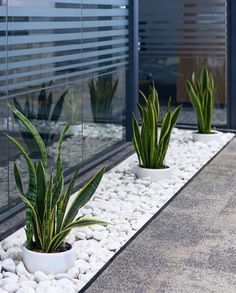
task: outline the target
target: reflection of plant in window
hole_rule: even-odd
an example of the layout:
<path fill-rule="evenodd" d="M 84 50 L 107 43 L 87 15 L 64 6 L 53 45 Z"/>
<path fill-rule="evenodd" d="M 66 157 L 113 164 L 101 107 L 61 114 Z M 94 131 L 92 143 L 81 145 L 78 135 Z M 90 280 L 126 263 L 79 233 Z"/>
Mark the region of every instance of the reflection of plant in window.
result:
<path fill-rule="evenodd" d="M 35 124 L 37 124 L 40 134 L 42 137 L 44 142 L 47 147 L 51 144 L 55 137 L 55 130 L 52 123 L 56 124 L 59 120 L 61 115 L 65 98 L 67 94 L 68 90 L 64 91 L 60 96 L 54 106 L 53 99 L 53 91 L 48 91 L 44 88 L 51 86 L 52 82 L 46 85 L 45 83 L 42 84 L 42 88 L 39 94 L 37 99 L 32 98 L 31 100 L 27 97 L 24 105 L 21 105 L 15 97 L 14 100 L 14 104 L 17 109 L 25 116 L 29 119 Z M 15 117 L 18 124 L 21 130 L 21 134 L 24 141 L 28 149 L 31 154 L 37 151 L 33 142 L 31 134 L 25 130 L 22 126 L 22 124 L 17 117 Z M 54 129 L 54 131 L 51 130 Z"/>
<path fill-rule="evenodd" d="M 101 76 L 103 77 L 99 77 L 95 80 L 96 79 L 90 79 L 88 83 L 88 85 L 90 93 L 91 102 L 91 106 L 93 117 L 95 123 L 107 121 L 107 120 L 111 119 L 112 113 L 112 105 L 113 99 L 117 89 L 119 81 L 118 77 L 113 84 L 113 82 L 111 77 L 105 77 Z"/>
<path fill-rule="evenodd" d="M 69 107 L 69 112 L 70 118 L 69 120 L 71 121 L 72 125 L 76 125 L 79 124 L 80 118 L 81 120 L 80 113 L 81 110 L 79 101 L 80 101 L 79 97 L 74 95 L 74 91 L 71 89 L 69 89 L 67 94 L 65 98 L 66 105 Z"/>

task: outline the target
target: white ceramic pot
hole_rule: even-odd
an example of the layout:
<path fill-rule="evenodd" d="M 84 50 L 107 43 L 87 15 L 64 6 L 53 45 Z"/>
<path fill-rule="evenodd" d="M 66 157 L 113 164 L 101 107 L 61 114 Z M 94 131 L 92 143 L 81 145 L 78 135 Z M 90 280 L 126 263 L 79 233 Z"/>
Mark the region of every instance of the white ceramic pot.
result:
<path fill-rule="evenodd" d="M 43 253 L 32 251 L 23 246 L 23 260 L 26 267 L 29 272 L 34 273 L 37 271 L 42 271 L 47 274 L 54 274 L 63 273 L 65 272 L 73 266 L 75 262 L 75 251 L 73 247 L 69 250 L 63 252 L 51 253 Z"/>
<path fill-rule="evenodd" d="M 217 131 L 212 131 L 212 133 L 210 134 L 204 134 L 196 132 L 193 132 L 193 141 L 196 142 L 208 143 L 213 141 L 220 142 L 222 138 L 222 133 Z"/>
<path fill-rule="evenodd" d="M 135 173 L 137 177 L 141 179 L 142 178 L 147 177 L 151 178 L 151 181 L 154 182 L 171 178 L 173 170 L 173 168 L 169 167 L 162 169 L 151 169 L 145 168 L 138 166 L 134 166 L 133 168 L 133 172 Z"/>

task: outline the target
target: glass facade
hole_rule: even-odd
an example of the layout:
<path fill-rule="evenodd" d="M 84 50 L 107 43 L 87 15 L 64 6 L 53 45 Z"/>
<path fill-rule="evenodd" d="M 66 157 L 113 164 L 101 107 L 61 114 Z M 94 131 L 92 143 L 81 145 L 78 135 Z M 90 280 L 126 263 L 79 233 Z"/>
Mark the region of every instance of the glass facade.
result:
<path fill-rule="evenodd" d="M 50 158 L 49 166 L 53 166 L 55 162 L 56 141 L 62 129 L 69 120 L 73 124 L 63 143 L 62 156 L 67 173 L 79 164 L 83 164 L 97 156 L 109 148 L 126 141 L 125 128 L 127 71 L 129 67 L 129 0 L 37 0 L 0 0 L 0 72 L 0 99 L 1 103 L 0 112 L 1 129 L 0 136 L 1 141 L 0 166 L 0 182 L 1 186 L 0 213 L 18 203 L 18 194 L 14 184 L 13 169 L 13 162 L 16 161 L 21 168 L 26 183 L 27 179 L 25 162 L 15 147 L 9 143 L 4 134 L 4 131 L 18 138 L 27 148 L 32 157 L 37 160 L 38 153 L 29 134 L 9 112 L 7 106 L 7 102 L 12 103 L 26 115 L 37 128 L 42 136 L 49 152 Z"/>
<path fill-rule="evenodd" d="M 194 114 L 185 90 L 185 80 L 190 79 L 194 70 L 197 75 L 203 67 L 207 66 L 213 73 L 216 87 L 215 96 L 215 105 L 213 121 L 214 125 L 221 126 L 227 126 L 227 34 L 227 0 L 169 0 L 165 1 L 157 0 L 149 0 L 147 6 L 147 1 L 140 0 L 140 24 L 139 28 L 140 46 L 140 58 L 139 85 L 140 89 L 146 92 L 150 83 L 154 81 L 159 93 L 160 101 L 163 107 L 167 105 L 169 96 L 171 96 L 173 104 L 183 104 L 184 107 L 180 117 L 179 122 L 185 124 L 196 124 L 196 118 Z"/>

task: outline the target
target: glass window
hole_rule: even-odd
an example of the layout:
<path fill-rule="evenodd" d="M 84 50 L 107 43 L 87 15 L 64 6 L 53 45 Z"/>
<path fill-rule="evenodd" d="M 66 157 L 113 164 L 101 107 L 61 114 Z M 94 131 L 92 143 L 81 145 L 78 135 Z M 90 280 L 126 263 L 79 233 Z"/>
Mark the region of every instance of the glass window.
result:
<path fill-rule="evenodd" d="M 211 0 L 206 0 L 202 1 L 196 0 L 189 1 L 183 0 L 178 1 L 172 0 L 163 1 L 159 0 L 150 0 L 147 6 L 147 1 L 140 0 L 140 40 L 141 44 L 140 57 L 140 89 L 146 92 L 151 81 L 154 81 L 159 93 L 161 103 L 164 107 L 167 105 L 169 96 L 172 96 L 172 102 L 176 104 L 183 104 L 184 107 L 180 117 L 179 122 L 185 124 L 196 124 L 196 118 L 185 90 L 185 80 L 190 78 L 194 71 L 197 75 L 203 67 L 207 66 L 213 73 L 216 87 L 215 92 L 215 105 L 213 121 L 215 125 L 227 125 L 227 73 L 226 63 L 227 57 L 227 0 L 221 0 L 217 1 Z"/>
<path fill-rule="evenodd" d="M 49 166 L 53 170 L 56 158 L 56 142 L 65 124 L 71 121 L 71 127 L 62 146 L 62 156 L 67 176 L 77 165 L 81 165 L 106 151 L 110 148 L 125 141 L 125 125 L 126 74 L 129 58 L 128 54 L 129 50 L 129 9 L 128 0 L 110 0 L 106 1 L 88 0 L 69 1 L 45 0 L 10 0 L 7 7 L 8 21 L 6 26 L 6 7 L 2 3 L 0 7 L 1 66 L 0 95 L 1 145 L 2 151 L 0 157 L 0 182 L 5 192 L 1 194 L 0 211 L 17 203 L 19 199 L 13 176 L 13 163 L 16 159 L 22 171 L 25 184 L 27 180 L 27 167 L 18 150 L 4 138 L 3 131 L 7 130 L 24 144 L 33 159 L 37 160 L 39 156 L 37 148 L 34 144 L 31 137 L 24 127 L 10 115 L 6 105 L 8 100 L 22 111 L 37 128 L 43 138 L 49 153 Z"/>

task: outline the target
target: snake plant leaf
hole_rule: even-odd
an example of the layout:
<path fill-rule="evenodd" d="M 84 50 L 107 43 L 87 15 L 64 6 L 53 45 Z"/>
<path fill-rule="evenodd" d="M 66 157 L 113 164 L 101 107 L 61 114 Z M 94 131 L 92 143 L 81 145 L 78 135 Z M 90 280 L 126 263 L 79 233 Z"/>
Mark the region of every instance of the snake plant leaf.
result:
<path fill-rule="evenodd" d="M 27 198 L 34 204 L 35 203 L 36 193 L 36 188 L 37 184 L 36 179 L 36 174 L 34 166 L 32 160 L 31 160 L 23 146 L 13 137 L 7 134 L 5 134 L 8 138 L 9 140 L 13 142 L 20 151 L 24 157 L 27 163 L 29 172 L 29 188 L 26 194 L 27 194 Z"/>
<path fill-rule="evenodd" d="M 46 173 L 43 165 L 41 161 L 38 162 L 37 171 L 37 187 L 36 204 L 37 208 L 39 217 L 41 221 L 42 223 L 43 221 L 45 210 L 45 202 L 47 190 L 46 183 Z"/>
<path fill-rule="evenodd" d="M 63 220 L 65 216 L 65 212 L 74 186 L 75 182 L 79 172 L 79 167 L 74 173 L 63 196 L 62 195 L 57 204 L 57 221 L 56 230 L 58 234 L 61 231 Z"/>
<path fill-rule="evenodd" d="M 71 123 L 67 123 L 67 124 L 63 129 L 58 141 L 57 146 L 57 152 L 60 153 L 61 151 L 62 141 L 63 141 L 66 134 L 71 126 Z"/>
<path fill-rule="evenodd" d="M 109 224 L 108 222 L 102 221 L 96 219 L 86 218 L 81 218 L 77 219 L 70 223 L 66 228 L 67 229 L 71 229 L 75 227 L 83 227 L 95 225 L 101 225 L 105 226 Z"/>
<path fill-rule="evenodd" d="M 211 98 L 211 91 L 209 87 L 206 93 L 206 98 L 205 113 L 204 113 L 206 118 L 205 119 L 206 127 L 206 131 L 207 133 L 211 133 L 212 116 L 213 108 L 213 100 Z"/>
<path fill-rule="evenodd" d="M 60 245 L 64 238 L 68 235 L 72 228 L 79 227 L 81 228 L 84 227 L 95 225 L 108 225 L 109 223 L 102 221 L 94 219 L 84 218 L 80 218 L 77 220 L 73 221 L 66 227 L 60 232 L 57 234 L 55 236 L 50 243 L 48 247 L 48 251 L 53 250 L 51 251 L 55 251 L 59 245 Z"/>
<path fill-rule="evenodd" d="M 18 117 L 18 118 L 29 131 L 33 137 L 35 142 L 36 142 L 39 149 L 44 167 L 46 166 L 47 162 L 47 151 L 44 143 L 37 130 L 36 129 L 24 115 L 12 105 L 10 104 L 8 104 L 8 106 L 14 115 Z"/>
<path fill-rule="evenodd" d="M 71 123 L 68 123 L 63 129 L 58 141 L 57 146 L 57 179 L 59 179 L 62 172 L 62 168 L 63 168 L 60 154 L 61 152 L 61 150 L 62 142 L 71 125 Z"/>
<path fill-rule="evenodd" d="M 176 124 L 181 111 L 182 111 L 182 105 L 178 105 L 180 106 L 176 106 L 178 107 L 173 111 L 172 115 L 171 124 L 171 128 L 173 128 Z"/>
<path fill-rule="evenodd" d="M 45 250 L 46 253 L 50 253 L 51 252 L 56 251 L 57 247 L 58 248 L 65 238 L 69 233 L 71 230 L 69 227 L 68 229 L 64 229 L 60 232 L 55 235 L 54 236 L 48 244 Z"/>
<path fill-rule="evenodd" d="M 44 252 L 47 248 L 50 242 L 51 228 L 51 224 L 52 202 L 52 198 L 53 180 L 53 175 L 51 174 L 48 184 L 47 189 L 45 201 L 45 212 L 44 216 L 43 235 L 43 250 Z"/>
<path fill-rule="evenodd" d="M 33 216 L 33 220 L 36 226 L 37 232 L 37 236 L 38 236 L 42 246 L 42 238 L 41 229 L 42 223 L 41 223 L 39 218 L 37 214 L 37 212 L 32 204 L 25 196 L 21 196 L 22 201 L 26 204 L 28 208 L 30 208 L 31 211 Z"/>
<path fill-rule="evenodd" d="M 148 119 L 144 119 L 142 123 L 141 134 L 141 138 L 143 151 L 143 155 L 142 160 L 148 164 L 150 164 L 149 156 L 150 144 L 149 136 L 148 129 L 148 123 L 149 123 Z"/>
<path fill-rule="evenodd" d="M 146 104 L 148 103 L 148 100 L 144 93 L 141 91 L 139 91 L 143 99 Z"/>
<path fill-rule="evenodd" d="M 22 183 L 21 174 L 19 169 L 16 163 L 14 163 L 14 174 L 15 180 L 17 187 L 21 194 L 22 195 L 24 195 L 23 185 Z"/>
<path fill-rule="evenodd" d="M 203 69 L 202 78 L 202 87 L 203 89 L 207 89 L 209 85 L 209 74 L 207 68 L 205 68 Z"/>
<path fill-rule="evenodd" d="M 57 204 L 59 201 L 62 195 L 63 190 L 64 186 L 64 178 L 62 172 L 61 175 L 57 181 L 55 188 L 52 193 L 52 204 L 51 209 L 54 209 Z"/>
<path fill-rule="evenodd" d="M 134 147 L 138 156 L 139 164 L 141 166 L 143 162 L 143 156 L 141 136 L 139 130 L 139 128 L 137 120 L 134 114 L 133 115 L 132 121 L 133 129 L 133 141 Z"/>
<path fill-rule="evenodd" d="M 200 102 L 190 82 L 188 80 L 186 83 L 186 89 L 189 96 L 191 100 L 193 106 L 195 110 L 196 111 L 199 128 L 199 132 L 203 133 L 202 132 L 204 131 L 205 127 L 203 112 Z"/>
<path fill-rule="evenodd" d="M 208 134 L 211 132 L 212 124 L 213 101 L 214 89 L 214 80 L 212 75 L 207 68 L 203 68 L 201 72 L 200 76 L 198 80 L 194 77 L 191 81 L 186 80 L 186 91 L 189 97 L 194 109 L 196 113 L 198 124 L 198 129 L 199 133 L 203 133 Z"/>
<path fill-rule="evenodd" d="M 171 123 L 171 110 L 168 110 L 166 114 L 163 119 L 161 126 L 161 127 L 160 140 L 159 138 L 160 143 L 162 143 L 167 135 L 168 135 Z"/>
<path fill-rule="evenodd" d="M 65 227 L 70 223 L 73 221 L 77 214 L 79 209 L 85 205 L 90 199 L 93 195 L 97 188 L 102 178 L 105 171 L 105 167 L 104 167 L 95 174 L 93 178 L 89 181 L 84 186 L 79 192 L 72 203 L 67 213 L 63 222 L 63 227 Z"/>
<path fill-rule="evenodd" d="M 147 139 L 145 140 L 150 142 L 149 149 L 150 154 L 149 155 L 149 160 L 150 166 L 152 163 L 150 159 L 151 158 L 153 157 L 155 151 L 157 135 L 157 129 L 156 125 L 157 125 L 155 109 L 153 104 L 151 103 L 149 104 L 148 105 L 147 110 L 149 113 L 149 123 L 147 131 L 147 135 L 149 135 L 149 139 Z M 148 153 L 148 150 L 147 151 Z"/>

